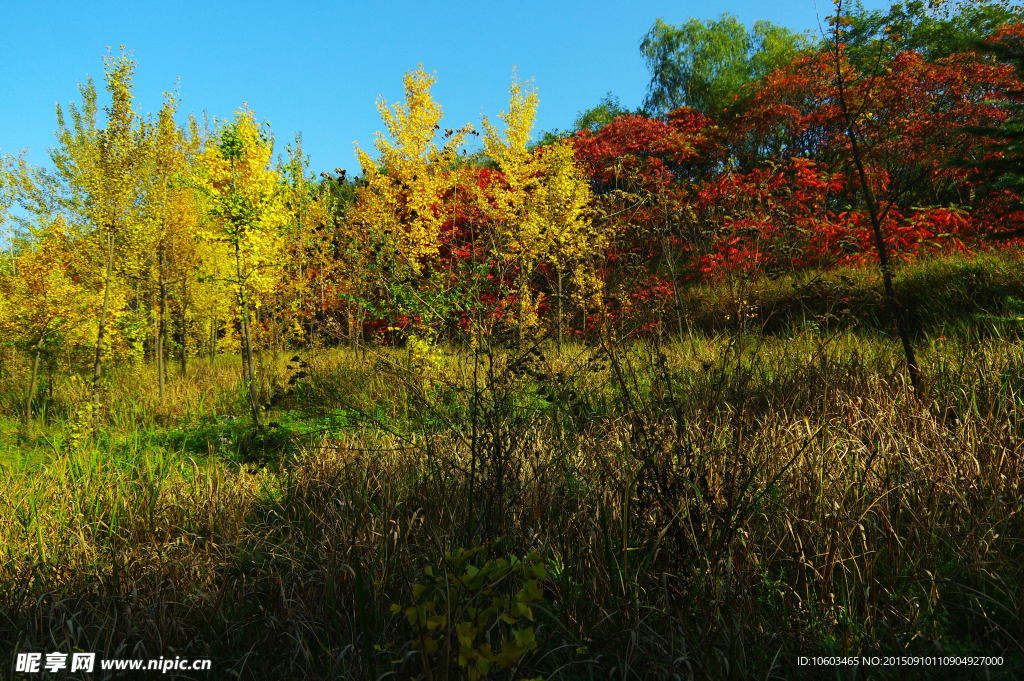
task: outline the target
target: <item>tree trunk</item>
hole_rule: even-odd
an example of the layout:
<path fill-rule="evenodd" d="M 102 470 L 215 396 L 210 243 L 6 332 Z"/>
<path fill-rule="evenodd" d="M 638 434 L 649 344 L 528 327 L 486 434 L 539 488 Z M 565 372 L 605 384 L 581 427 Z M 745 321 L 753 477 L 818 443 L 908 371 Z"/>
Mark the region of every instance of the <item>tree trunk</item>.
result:
<path fill-rule="evenodd" d="M 211 316 L 210 323 L 210 328 L 209 345 L 208 349 L 209 353 L 209 360 L 211 364 L 215 362 L 216 354 L 217 330 L 217 322 L 215 316 Z"/>
<path fill-rule="evenodd" d="M 857 139 L 855 123 L 850 114 L 846 100 L 843 76 L 839 59 L 839 25 L 836 24 L 836 34 L 837 82 L 840 106 L 843 113 L 847 136 L 850 141 L 853 161 L 858 173 L 863 195 L 867 206 L 879 257 L 886 299 L 886 306 L 890 315 L 895 321 L 905 356 L 909 377 L 918 399 L 923 397 L 920 373 L 902 307 L 896 297 L 892 281 L 892 270 L 882 232 L 877 200 L 869 184 Z"/>
<path fill-rule="evenodd" d="M 137 316 L 141 308 L 141 287 L 137 280 L 134 285 L 135 289 L 135 302 L 132 311 Z M 133 346 L 132 351 L 129 355 L 129 363 L 133 365 L 136 363 L 136 358 Z M 134 346 L 136 342 L 136 338 L 132 335 L 131 340 L 132 345 Z M 144 357 L 144 341 L 143 343 L 143 355 Z"/>
<path fill-rule="evenodd" d="M 113 243 L 113 233 L 107 233 L 107 258 L 103 305 L 99 322 L 94 367 L 92 397 L 92 413 L 93 439 L 97 438 L 99 433 L 100 387 L 102 364 L 102 358 L 106 318 L 109 306 L 109 299 L 112 275 Z"/>
<path fill-rule="evenodd" d="M 182 281 L 181 314 L 181 325 L 182 333 L 180 357 L 180 361 L 181 377 L 187 376 L 187 319 L 186 315 L 187 309 L 187 276 L 183 276 Z"/>
<path fill-rule="evenodd" d="M 25 412 L 25 425 L 27 434 L 31 431 L 32 406 L 37 386 L 38 370 L 43 342 L 45 335 L 45 330 L 40 336 L 34 350 L 34 357 L 32 366 L 28 396 Z"/>
<path fill-rule="evenodd" d="M 346 308 L 347 328 L 349 336 L 349 342 L 350 350 L 355 351 L 355 337 L 354 314 L 353 314 L 351 301 L 350 300 L 346 302 Z"/>
<path fill-rule="evenodd" d="M 275 294 L 274 313 L 270 321 L 272 354 L 273 360 L 272 366 L 276 368 L 278 366 L 279 352 L 278 343 L 279 345 L 279 334 L 278 321 L 280 317 L 279 310 L 279 303 Z"/>
<path fill-rule="evenodd" d="M 560 267 L 558 270 L 557 282 L 558 288 L 557 322 L 558 342 L 558 349 L 561 354 L 563 343 L 563 275 Z"/>
<path fill-rule="evenodd" d="M 523 350 L 525 346 L 525 332 L 524 332 L 526 305 L 526 293 L 528 285 L 528 281 L 524 271 L 527 266 L 525 262 L 520 265 L 519 280 L 518 306 L 519 308 L 518 331 L 519 350 Z"/>
<path fill-rule="evenodd" d="M 156 347 L 159 393 L 159 399 L 162 406 L 165 402 L 166 368 L 165 357 L 166 339 L 167 335 L 166 324 L 167 295 L 165 273 L 165 256 L 161 248 L 160 259 L 160 278 L 159 282 L 160 294 L 160 309 L 158 337 Z"/>
<path fill-rule="evenodd" d="M 258 373 L 262 374 L 263 367 L 262 346 L 260 350 L 255 350 L 255 335 L 260 335 L 262 340 L 262 326 L 260 316 L 260 308 L 255 306 L 252 315 L 252 319 L 255 329 L 250 325 L 249 331 L 250 339 L 249 343 L 252 350 L 251 356 L 255 358 L 255 362 L 252 366 L 252 370 L 254 378 L 257 373 L 257 367 L 260 371 Z"/>
<path fill-rule="evenodd" d="M 361 349 L 362 358 L 365 362 L 367 353 L 364 331 L 365 310 L 361 303 L 356 306 L 357 319 L 356 320 L 356 327 L 357 349 Z"/>
<path fill-rule="evenodd" d="M 248 312 L 240 261 L 240 245 L 235 243 L 236 273 L 239 290 L 238 290 L 243 342 L 243 363 L 245 370 L 245 379 L 248 385 L 249 400 L 252 411 L 255 429 L 259 429 L 262 427 L 257 396 L 251 339 L 248 318 Z"/>
<path fill-rule="evenodd" d="M 879 255 L 888 312 L 895 321 L 903 349 L 911 383 L 919 397 L 923 397 L 920 373 L 902 306 L 896 296 L 892 281 L 892 272 L 881 228 L 876 200 L 868 183 L 862 161 L 860 157 L 852 129 L 848 128 L 855 164 L 857 168 L 872 224 L 873 231 Z"/>

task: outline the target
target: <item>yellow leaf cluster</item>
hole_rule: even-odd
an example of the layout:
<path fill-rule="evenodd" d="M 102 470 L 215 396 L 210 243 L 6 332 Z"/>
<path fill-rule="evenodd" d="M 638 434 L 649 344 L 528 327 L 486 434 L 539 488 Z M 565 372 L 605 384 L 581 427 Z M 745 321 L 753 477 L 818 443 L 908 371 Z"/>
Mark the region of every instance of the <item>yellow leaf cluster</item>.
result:
<path fill-rule="evenodd" d="M 534 152 L 528 146 L 537 104 L 537 92 L 515 78 L 511 87 L 511 99 L 508 112 L 498 115 L 507 127 L 503 133 L 484 117 L 483 122 L 485 151 L 496 162 L 504 177 L 505 186 L 493 188 L 486 209 L 492 214 L 505 241 L 505 257 L 528 263 L 574 257 L 588 248 L 581 239 L 587 224 L 585 208 L 591 198 L 588 180 L 582 169 L 575 161 L 573 147 L 569 141 L 562 141 Z"/>
<path fill-rule="evenodd" d="M 528 285 L 536 264 L 547 261 L 560 270 L 579 267 L 575 262 L 581 255 L 599 246 L 590 236 L 585 209 L 591 199 L 588 178 L 575 160 L 573 146 L 566 140 L 535 151 L 528 147 L 538 99 L 535 89 L 513 77 L 509 110 L 500 114 L 505 130 L 501 131 L 485 117 L 482 122 L 486 154 L 497 164 L 503 175 L 504 183 L 492 186 L 487 194 L 480 197 L 481 206 L 494 220 L 502 257 L 519 266 L 519 324 L 521 329 L 536 326 L 539 300 L 533 300 Z"/>
<path fill-rule="evenodd" d="M 237 111 L 230 128 L 241 146 L 236 156 L 228 158 L 218 144 L 209 144 L 199 156 L 193 182 L 199 193 L 202 209 L 207 219 L 200 226 L 198 232 L 202 240 L 239 246 L 242 280 L 233 282 L 234 287 L 244 287 L 258 305 L 260 296 L 273 289 L 283 253 L 282 228 L 290 218 L 279 191 L 280 175 L 270 166 L 274 145 L 256 121 L 254 112 L 245 108 Z M 230 259 L 229 255 L 225 252 L 219 256 L 211 253 L 208 257 L 213 261 Z"/>
<path fill-rule="evenodd" d="M 455 172 L 458 159 L 458 150 L 464 141 L 468 128 L 446 131 L 444 146 L 438 147 L 436 137 L 442 116 L 442 107 L 431 98 L 430 90 L 437 78 L 426 73 L 421 65 L 404 76 L 405 100 L 390 107 L 384 99 L 378 100 L 378 110 L 388 130 L 390 139 L 378 132 L 375 146 L 380 155 L 376 160 L 356 145 L 365 181 L 356 207 L 350 215 L 350 225 L 374 232 L 376 240 L 393 244 L 393 255 L 411 271 L 420 273 L 423 259 L 438 254 L 440 230 L 445 220 L 443 206 L 444 196 L 458 186 L 459 173 Z"/>

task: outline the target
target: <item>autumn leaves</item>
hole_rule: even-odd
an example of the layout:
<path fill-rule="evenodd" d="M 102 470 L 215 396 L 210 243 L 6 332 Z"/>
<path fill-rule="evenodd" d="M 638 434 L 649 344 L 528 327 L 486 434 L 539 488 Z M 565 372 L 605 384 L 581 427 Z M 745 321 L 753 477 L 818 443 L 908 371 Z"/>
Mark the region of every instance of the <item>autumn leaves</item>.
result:
<path fill-rule="evenodd" d="M 566 140 L 538 150 L 529 147 L 538 97 L 532 86 L 514 79 L 508 111 L 499 115 L 503 128 L 493 124 L 485 117 L 482 122 L 484 157 L 499 172 L 481 172 L 481 166 L 467 161 L 459 154 L 469 135 L 479 135 L 469 126 L 445 130 L 439 147 L 441 108 L 429 95 L 435 79 L 420 67 L 405 76 L 405 101 L 390 107 L 383 101 L 377 104 L 391 139 L 378 135 L 375 145 L 379 155 L 376 159 L 359 149 L 364 181 L 346 224 L 355 231 L 367 230 L 365 263 L 375 263 L 381 272 L 392 273 L 383 297 L 399 298 L 398 283 L 411 280 L 417 283 L 400 314 L 410 324 L 412 332 L 432 339 L 444 317 L 454 312 L 478 333 L 485 332 L 497 309 L 515 310 L 506 320 L 516 327 L 521 341 L 542 327 L 536 311 L 542 299 L 531 283 L 538 265 L 556 270 L 560 282 L 563 271 L 579 278 L 584 271 L 586 250 L 601 247 L 600 240 L 588 240 L 586 210 L 590 200 L 589 180 L 575 161 L 573 145 Z M 459 290 L 464 298 L 453 309 L 440 289 Z M 464 277 L 445 277 L 443 272 L 461 271 Z"/>
<path fill-rule="evenodd" d="M 388 135 L 377 134 L 375 156 L 358 149 L 363 175 L 357 180 L 312 181 L 299 141 L 274 162 L 273 136 L 250 109 L 241 108 L 231 120 L 202 125 L 192 116 L 183 126 L 175 121 L 179 99 L 170 92 L 155 117 L 137 112 L 132 82 L 136 64 L 125 51 L 105 57 L 106 125 L 100 128 L 97 92 L 91 81 L 80 87 L 83 101 L 58 112 L 57 146 L 50 150 L 52 169 L 30 166 L 24 158 L 5 161 L 3 182 L 30 215 L 31 232 L 0 274 L 0 333 L 34 358 L 27 405 L 31 404 L 40 362 L 80 369 L 89 361 L 92 381 L 91 415 L 94 434 L 101 424 L 103 366 L 111 359 L 155 362 L 160 403 L 164 403 L 169 367 L 176 355 L 184 374 L 188 355 L 230 350 L 240 353 L 253 421 L 261 424 L 260 351 L 277 351 L 315 331 L 323 339 L 362 342 L 365 330 L 379 338 L 404 338 L 428 347 L 456 327 L 478 339 L 499 323 L 517 330 L 520 342 L 554 328 L 538 312 L 547 304 L 562 336 L 563 290 L 582 291 L 593 280 L 587 256 L 604 243 L 588 230 L 589 181 L 567 140 L 537 150 L 528 146 L 538 98 L 532 86 L 514 79 L 509 107 L 497 125 L 483 119 L 483 150 L 471 159 L 466 153 L 468 138 L 482 136 L 471 127 L 442 130 L 442 109 L 429 92 L 436 79 L 420 67 L 406 74 L 404 102 L 377 104 Z"/>
<path fill-rule="evenodd" d="M 58 110 L 57 146 L 50 150 L 53 169 L 33 168 L 22 159 L 8 159 L 4 169 L 5 186 L 14 187 L 20 204 L 29 212 L 27 240 L 0 274 L 0 334 L 34 356 L 25 420 L 30 426 L 32 397 L 41 356 L 54 363 L 64 354 L 69 372 L 83 364 L 86 351 L 92 354 L 92 421 L 94 433 L 100 427 L 102 369 L 112 350 L 116 359 L 140 360 L 148 356 L 156 361 L 160 402 L 164 399 L 168 359 L 175 351 L 185 372 L 187 356 L 206 342 L 212 355 L 219 340 L 230 348 L 237 333 L 247 380 L 255 396 L 256 384 L 249 319 L 264 303 L 283 309 L 301 288 L 285 275 L 285 251 L 302 252 L 301 236 L 311 221 L 326 222 L 321 191 L 310 181 L 286 182 L 289 164 L 272 165 L 273 139 L 245 107 L 231 121 L 219 123 L 214 134 L 191 117 L 184 126 L 175 122 L 178 99 L 170 92 L 155 118 L 135 111 L 132 82 L 136 64 L 125 51 L 105 58 L 105 83 L 110 99 L 104 129 L 97 125 L 97 93 L 91 81 L 80 87 L 81 105 Z M 301 157 L 301 148 L 295 147 L 289 162 Z"/>

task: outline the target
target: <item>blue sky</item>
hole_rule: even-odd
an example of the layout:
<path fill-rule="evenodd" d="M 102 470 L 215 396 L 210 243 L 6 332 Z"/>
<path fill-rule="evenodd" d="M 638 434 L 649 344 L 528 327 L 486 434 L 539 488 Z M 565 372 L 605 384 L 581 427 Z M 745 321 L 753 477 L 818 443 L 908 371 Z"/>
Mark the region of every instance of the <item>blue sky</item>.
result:
<path fill-rule="evenodd" d="M 630 109 L 641 103 L 649 77 L 637 45 L 657 17 L 676 24 L 690 17 L 709 19 L 728 11 L 748 25 L 763 18 L 797 30 L 818 29 L 817 13 L 831 10 L 829 0 L 790 0 L 782 3 L 730 0 L 721 3 L 636 0 L 481 2 L 258 2 L 181 1 L 172 3 L 112 2 L 5 2 L 0 60 L 0 153 L 28 148 L 31 163 L 49 164 L 45 149 L 54 143 L 55 102 L 79 101 L 77 83 L 92 75 L 102 93 L 102 55 L 125 44 L 138 62 L 134 91 L 140 110 L 155 113 L 165 92 L 180 78 L 181 111 L 226 118 L 244 102 L 273 127 L 279 151 L 299 130 L 315 171 L 343 168 L 358 173 L 352 142 L 371 150 L 375 131 L 383 128 L 374 104 L 379 95 L 393 103 L 402 97 L 402 75 L 420 63 L 438 76 L 433 96 L 444 106 L 446 128 L 479 122 L 481 111 L 494 118 L 506 105 L 514 65 L 523 79 L 533 78 L 540 97 L 536 130 L 568 127 L 580 110 L 593 106 L 610 90 Z M 867 7 L 888 7 L 888 0 L 867 0 Z"/>

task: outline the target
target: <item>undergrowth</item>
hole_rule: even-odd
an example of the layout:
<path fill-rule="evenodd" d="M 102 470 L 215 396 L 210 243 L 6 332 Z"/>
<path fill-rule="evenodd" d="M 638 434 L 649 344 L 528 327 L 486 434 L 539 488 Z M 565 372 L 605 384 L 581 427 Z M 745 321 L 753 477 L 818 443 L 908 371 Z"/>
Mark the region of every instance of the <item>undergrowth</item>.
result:
<path fill-rule="evenodd" d="M 65 378 L 47 391 L 48 417 L 32 433 L 0 420 L 0 652 L 13 662 L 0 668 L 0 678 L 11 678 L 15 652 L 94 651 L 102 658 L 210 657 L 216 678 L 293 679 L 437 678 L 550 679 L 1017 678 L 1024 674 L 1024 583 L 1022 423 L 1024 354 L 1017 338 L 1012 270 L 937 262 L 903 276 L 904 292 L 933 288 L 948 274 L 945 322 L 938 307 L 917 303 L 919 357 L 928 392 L 917 396 L 906 384 L 898 347 L 855 306 L 831 319 L 804 294 L 800 316 L 768 320 L 764 282 L 748 282 L 718 300 L 755 300 L 754 313 L 709 325 L 661 342 L 594 337 L 589 344 L 457 347 L 303 351 L 306 375 L 296 381 L 294 359 L 263 357 L 268 429 L 252 433 L 235 363 L 198 361 L 172 380 L 162 406 L 146 383 L 148 366 L 120 367 L 108 388 L 105 435 L 96 442 L 76 431 L 76 382 Z M 819 668 L 799 665 L 801 655 L 999 655 L 1004 663 L 993 667 Z M 8 366 L 0 388 L 5 409 L 16 406 L 19 374 Z M 992 299 L 960 285 L 974 276 Z M 835 290 L 820 289 L 815 300 L 835 299 Z"/>

